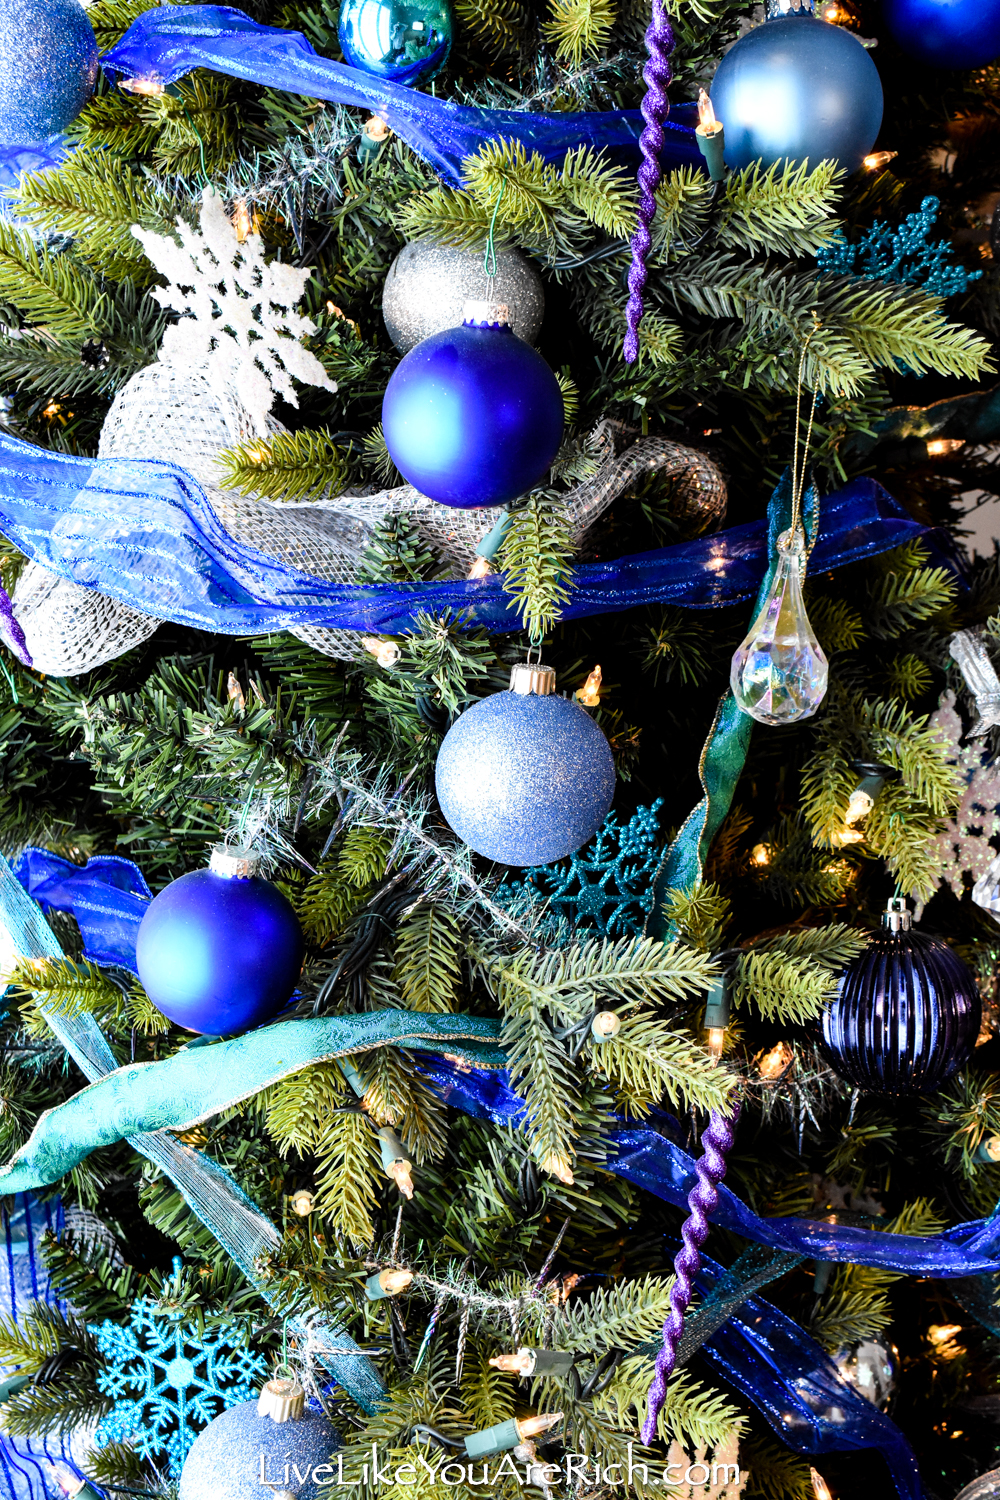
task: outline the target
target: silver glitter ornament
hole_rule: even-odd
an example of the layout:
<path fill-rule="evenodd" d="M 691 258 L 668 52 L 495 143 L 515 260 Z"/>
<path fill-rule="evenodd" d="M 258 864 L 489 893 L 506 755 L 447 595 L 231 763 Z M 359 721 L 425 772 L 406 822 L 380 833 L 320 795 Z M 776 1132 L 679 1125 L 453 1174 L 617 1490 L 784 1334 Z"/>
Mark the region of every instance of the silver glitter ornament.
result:
<path fill-rule="evenodd" d="M 406 244 L 391 265 L 384 284 L 382 308 L 386 328 L 396 348 L 405 354 L 428 336 L 462 324 L 464 301 L 484 298 L 488 291 L 481 252 L 465 251 L 421 240 Z M 531 263 L 515 248 L 497 251 L 497 273 L 489 292 L 489 300 L 507 304 L 509 324 L 520 339 L 533 345 L 544 316 L 544 292 L 541 279 Z"/>
<path fill-rule="evenodd" d="M 893 1346 L 878 1338 L 870 1338 L 841 1348 L 833 1357 L 833 1361 L 843 1379 L 859 1394 L 881 1410 L 886 1406 L 895 1387 L 898 1354 Z"/>
<path fill-rule="evenodd" d="M 93 29 L 79 0 L 0 0 L 0 145 L 39 143 L 65 129 L 76 118 L 94 91 L 99 57 Z"/>

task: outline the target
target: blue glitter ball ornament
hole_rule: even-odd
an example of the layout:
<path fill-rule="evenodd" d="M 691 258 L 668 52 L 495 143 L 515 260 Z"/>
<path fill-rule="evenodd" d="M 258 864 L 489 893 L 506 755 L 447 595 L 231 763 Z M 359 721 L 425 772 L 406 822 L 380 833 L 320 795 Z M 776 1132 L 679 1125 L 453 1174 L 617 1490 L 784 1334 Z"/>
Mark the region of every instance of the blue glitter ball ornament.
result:
<path fill-rule="evenodd" d="M 293 1385 L 292 1381 L 274 1380 L 266 1384 L 261 1400 L 237 1404 L 217 1417 L 201 1432 L 189 1451 L 180 1478 L 178 1500 L 273 1500 L 284 1492 L 294 1494 L 297 1500 L 319 1500 L 336 1492 L 338 1469 L 333 1455 L 340 1446 L 340 1437 L 323 1414 L 301 1407 L 301 1387 L 295 1386 L 299 1399 L 283 1405 L 302 1414 L 277 1421 L 267 1411 L 283 1409 L 279 1398 L 267 1407 L 267 1397 L 272 1388 Z"/>
<path fill-rule="evenodd" d="M 835 1070 L 849 1082 L 866 1091 L 890 1095 L 930 1094 L 963 1066 L 973 1052 L 980 1027 L 981 1003 L 973 973 L 945 943 L 909 930 L 910 916 L 902 899 L 892 899 L 883 918 L 884 930 L 872 936 L 868 949 L 844 971 L 836 998 L 822 1017 L 822 1046 Z"/>
<path fill-rule="evenodd" d="M 455 721 L 442 743 L 436 763 L 436 792 L 444 817 L 457 835 L 475 852 L 504 864 L 523 867 L 545 864 L 575 852 L 593 836 L 608 812 L 615 789 L 615 768 L 609 742 L 588 713 L 575 702 L 554 695 L 555 673 L 549 666 L 521 664 L 512 668 L 511 691 L 496 694 L 469 708 Z"/>
<path fill-rule="evenodd" d="M 293 907 L 274 885 L 253 873 L 255 861 L 247 851 L 219 846 L 213 851 L 209 868 L 188 873 L 172 883 L 153 899 L 140 924 L 136 947 L 136 963 L 140 979 L 151 1000 L 170 1020 L 189 1030 L 219 1036 L 239 1034 L 272 1018 L 290 998 L 299 976 L 304 951 L 301 931 Z"/>
<path fill-rule="evenodd" d="M 948 69 L 969 69 L 987 65 L 1000 55 L 1000 0 L 883 0 L 883 12 L 888 28 L 897 44 L 906 52 L 933 67 Z"/>
<path fill-rule="evenodd" d="M 346 62 L 369 74 L 405 85 L 413 85 L 431 80 L 445 63 L 452 45 L 454 21 L 450 0 L 343 0 L 339 15 L 338 34 Z"/>
<path fill-rule="evenodd" d="M 386 388 L 382 410 L 383 430 L 389 454 L 403 477 L 424 495 L 451 507 L 466 508 L 502 505 L 531 489 L 546 473 L 559 448 L 563 427 L 563 402 L 557 379 L 542 357 L 513 333 L 497 309 L 469 302 L 464 324 L 424 339 L 400 361 Z"/>
<path fill-rule="evenodd" d="M 92 26 L 78 0 L 0 0 L 0 145 L 40 143 L 63 130 L 75 119 L 93 93 L 98 67 L 98 51 Z"/>
<path fill-rule="evenodd" d="M 883 114 L 883 94 L 876 66 L 863 45 L 847 30 L 820 20 L 805 10 L 771 20 L 745 34 L 725 55 L 709 88 L 713 109 L 725 128 L 725 163 L 737 170 L 759 159 L 765 167 L 785 159 L 805 160 L 815 169 L 823 159 L 833 159 L 850 172 L 858 168 L 876 140 Z"/>

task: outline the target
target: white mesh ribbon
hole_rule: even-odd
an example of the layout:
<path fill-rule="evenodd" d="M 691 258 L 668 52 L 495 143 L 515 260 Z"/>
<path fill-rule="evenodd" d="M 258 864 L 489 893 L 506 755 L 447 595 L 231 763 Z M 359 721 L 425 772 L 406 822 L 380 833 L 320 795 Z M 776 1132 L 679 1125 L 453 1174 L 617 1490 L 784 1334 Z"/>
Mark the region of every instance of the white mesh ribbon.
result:
<path fill-rule="evenodd" d="M 463 511 L 439 505 L 406 485 L 369 495 L 339 495 L 315 502 L 281 503 L 242 497 L 221 487 L 217 457 L 223 449 L 256 439 L 256 422 L 232 390 L 222 393 L 206 371 L 157 362 L 136 374 L 117 395 L 103 427 L 98 455 L 166 460 L 185 469 L 201 483 L 222 525 L 237 541 L 322 579 L 351 584 L 357 580 L 359 564 L 376 526 L 390 514 L 406 512 L 423 538 L 438 551 L 455 577 L 468 576 L 479 541 L 490 531 L 501 513 L 494 509 Z M 84 586 L 61 579 L 33 561 L 23 570 L 12 601 L 36 669 L 51 676 L 74 676 L 113 660 L 150 637 L 162 621 Z M 596 474 L 565 496 L 578 548 L 591 525 L 643 470 L 657 470 L 676 478 L 671 507 L 680 520 L 696 518 L 701 531 L 717 525 L 725 514 L 726 488 L 720 473 L 703 454 L 659 438 L 643 438 L 616 457 L 616 428 L 606 421 L 594 434 L 601 460 Z M 360 634 L 353 631 L 304 626 L 292 632 L 324 654 L 349 661 L 361 655 Z M 270 431 L 282 429 L 269 417 Z M 131 520 L 123 513 L 123 529 Z"/>

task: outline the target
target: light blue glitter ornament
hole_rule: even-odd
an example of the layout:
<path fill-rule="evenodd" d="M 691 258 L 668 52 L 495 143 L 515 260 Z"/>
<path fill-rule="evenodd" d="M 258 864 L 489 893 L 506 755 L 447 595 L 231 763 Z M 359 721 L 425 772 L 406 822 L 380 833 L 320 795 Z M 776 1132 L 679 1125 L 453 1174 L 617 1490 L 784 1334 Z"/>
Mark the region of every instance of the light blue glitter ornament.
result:
<path fill-rule="evenodd" d="M 302 1388 L 287 1380 L 272 1380 L 265 1386 L 260 1399 L 237 1405 L 216 1418 L 195 1441 L 185 1463 L 179 1484 L 179 1500 L 277 1500 L 284 1494 L 293 1494 L 297 1500 L 318 1500 L 337 1492 L 338 1466 L 333 1456 L 340 1445 L 340 1437 L 323 1413 L 302 1407 Z M 267 1400 L 274 1389 L 291 1386 L 297 1391 L 298 1401 Z"/>
<path fill-rule="evenodd" d="M 0 0 L 0 145 L 40 143 L 66 128 L 78 115 L 93 92 L 98 66 L 97 46 L 92 26 L 78 0 Z"/>
<path fill-rule="evenodd" d="M 575 702 L 554 695 L 555 671 L 548 666 L 523 664 L 512 668 L 511 691 L 493 695 L 470 708 L 455 721 L 442 743 L 436 764 L 436 793 L 448 825 L 477 853 L 501 863 L 520 867 L 546 864 L 575 852 L 592 837 L 608 812 L 615 789 L 614 762 L 608 741 L 589 714 Z"/>
<path fill-rule="evenodd" d="M 96 1379 L 100 1391 L 114 1400 L 113 1411 L 98 1424 L 94 1439 L 99 1445 L 129 1440 L 138 1455 L 161 1463 L 166 1456 L 170 1477 L 177 1478 L 198 1430 L 209 1424 L 222 1408 L 247 1401 L 267 1368 L 262 1358 L 231 1341 L 224 1329 L 203 1329 L 174 1317 L 149 1299 L 137 1299 L 126 1326 L 108 1320 L 94 1329 L 105 1366 Z"/>

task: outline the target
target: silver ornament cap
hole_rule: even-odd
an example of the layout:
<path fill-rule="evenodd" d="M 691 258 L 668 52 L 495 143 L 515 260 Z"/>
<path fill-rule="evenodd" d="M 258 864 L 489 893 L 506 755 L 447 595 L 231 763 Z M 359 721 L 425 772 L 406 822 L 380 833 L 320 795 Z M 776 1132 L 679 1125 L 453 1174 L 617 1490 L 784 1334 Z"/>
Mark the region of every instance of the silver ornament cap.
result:
<path fill-rule="evenodd" d="M 905 898 L 889 898 L 886 910 L 882 917 L 883 928 L 894 933 L 911 931 L 912 917 L 906 906 Z"/>
<path fill-rule="evenodd" d="M 300 1419 L 304 1413 L 305 1397 L 304 1389 L 295 1377 L 275 1376 L 262 1387 L 258 1401 L 258 1415 L 267 1416 L 277 1423 L 284 1423 Z"/>
<path fill-rule="evenodd" d="M 216 845 L 212 850 L 208 867 L 212 873 L 230 878 L 248 879 L 257 874 L 259 867 L 259 856 L 252 850 L 236 846 Z"/>
<path fill-rule="evenodd" d="M 463 323 L 475 326 L 509 326 L 509 308 L 505 303 L 482 300 L 466 300 L 463 309 Z"/>
<path fill-rule="evenodd" d="M 521 696 L 532 694 L 540 696 L 547 696 L 555 693 L 556 679 L 555 669 L 541 663 L 524 662 L 513 665 L 511 672 L 509 690 Z"/>

